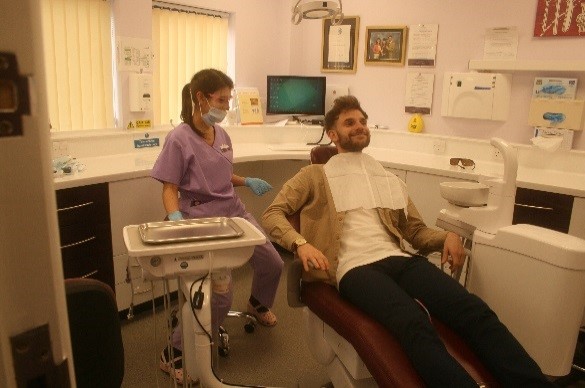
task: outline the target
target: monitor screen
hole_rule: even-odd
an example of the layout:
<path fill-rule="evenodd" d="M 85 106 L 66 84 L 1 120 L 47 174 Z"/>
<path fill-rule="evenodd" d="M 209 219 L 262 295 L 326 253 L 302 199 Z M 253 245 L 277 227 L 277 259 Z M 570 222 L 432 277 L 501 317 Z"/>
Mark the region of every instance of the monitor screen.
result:
<path fill-rule="evenodd" d="M 267 114 L 308 115 L 325 115 L 326 77 L 322 76 L 267 76 Z"/>

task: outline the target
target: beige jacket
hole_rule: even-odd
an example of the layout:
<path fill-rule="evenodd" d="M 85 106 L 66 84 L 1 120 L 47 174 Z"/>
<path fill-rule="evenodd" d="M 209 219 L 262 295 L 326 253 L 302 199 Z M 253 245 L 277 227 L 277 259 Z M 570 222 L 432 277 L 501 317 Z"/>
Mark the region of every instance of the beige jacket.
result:
<path fill-rule="evenodd" d="M 336 272 L 338 265 L 338 255 L 343 223 L 346 212 L 336 212 L 331 192 L 322 165 L 315 164 L 303 168 L 285 184 L 272 203 L 263 214 L 261 222 L 263 227 L 273 240 L 286 249 L 292 250 L 292 245 L 295 240 L 302 237 L 322 252 L 328 259 L 331 265 L 328 273 L 321 270 L 312 270 L 303 273 L 303 279 L 309 281 L 321 280 L 336 286 Z M 442 250 L 447 233 L 429 228 L 425 225 L 409 197 L 408 204 L 408 217 L 406 217 L 404 211 L 378 208 L 379 215 L 389 234 L 395 236 L 399 242 L 401 249 L 406 250 L 405 240 L 423 255 L 433 251 Z M 286 217 L 295 213 L 300 210 L 300 233 L 295 230 L 288 221 Z"/>

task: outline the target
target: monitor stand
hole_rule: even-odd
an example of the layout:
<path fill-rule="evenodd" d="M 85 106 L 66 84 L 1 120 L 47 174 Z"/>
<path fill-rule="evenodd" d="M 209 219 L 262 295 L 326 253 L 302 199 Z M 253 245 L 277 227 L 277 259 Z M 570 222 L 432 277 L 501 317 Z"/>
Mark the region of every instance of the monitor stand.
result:
<path fill-rule="evenodd" d="M 293 116 L 287 120 L 286 125 L 301 125 L 301 120 L 297 117 L 299 116 Z"/>

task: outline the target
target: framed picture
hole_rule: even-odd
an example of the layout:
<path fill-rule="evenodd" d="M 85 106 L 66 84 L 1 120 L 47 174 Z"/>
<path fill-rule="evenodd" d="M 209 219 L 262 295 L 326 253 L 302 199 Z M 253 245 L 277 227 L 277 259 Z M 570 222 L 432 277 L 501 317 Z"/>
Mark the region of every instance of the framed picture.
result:
<path fill-rule="evenodd" d="M 365 61 L 365 65 L 379 65 L 404 66 L 406 43 L 406 26 L 372 26 L 366 28 Z"/>
<path fill-rule="evenodd" d="M 357 52 L 359 28 L 359 17 L 345 16 L 340 25 L 332 25 L 332 19 L 323 19 L 322 52 L 322 72 L 332 72 L 355 73 L 357 69 Z"/>
<path fill-rule="evenodd" d="M 585 37 L 585 2 L 554 0 L 538 0 L 537 5 L 534 32 L 533 37 L 565 37 L 569 36 L 573 37 L 578 36 Z"/>

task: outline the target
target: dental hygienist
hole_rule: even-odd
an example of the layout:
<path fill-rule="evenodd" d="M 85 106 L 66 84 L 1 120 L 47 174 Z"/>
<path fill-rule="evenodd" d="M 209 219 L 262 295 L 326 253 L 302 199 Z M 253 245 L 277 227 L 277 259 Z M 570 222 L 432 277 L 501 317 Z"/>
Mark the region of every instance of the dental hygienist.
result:
<path fill-rule="evenodd" d="M 262 195 L 273 188 L 261 178 L 243 177 L 233 174 L 233 153 L 231 139 L 223 128 L 217 124 L 225 118 L 234 85 L 232 79 L 222 72 L 214 69 L 205 69 L 196 73 L 190 83 L 183 88 L 181 117 L 183 122 L 168 134 L 163 148 L 152 170 L 151 176 L 163 183 L 163 203 L 170 220 L 179 220 L 185 218 L 218 217 L 243 217 L 262 230 L 251 214 L 247 212 L 242 202 L 234 190 L 234 186 L 247 186 L 257 195 Z M 248 312 L 255 315 L 260 323 L 266 326 L 274 326 L 277 322 L 276 316 L 271 312 L 284 262 L 269 240 L 264 244 L 256 247 L 250 260 L 253 270 L 252 290 L 248 305 Z M 233 297 L 231 276 L 227 273 L 222 280 L 214 283 L 212 299 L 212 328 L 215 332 L 226 333 L 220 326 L 230 309 Z M 182 360 L 177 358 L 181 353 L 181 336 L 180 329 L 175 328 L 172 340 L 174 348 L 173 356 L 176 380 L 182 380 Z M 172 360 L 166 348 L 161 356 L 161 369 L 171 372 Z"/>

